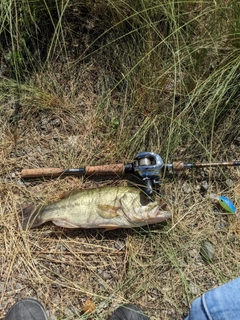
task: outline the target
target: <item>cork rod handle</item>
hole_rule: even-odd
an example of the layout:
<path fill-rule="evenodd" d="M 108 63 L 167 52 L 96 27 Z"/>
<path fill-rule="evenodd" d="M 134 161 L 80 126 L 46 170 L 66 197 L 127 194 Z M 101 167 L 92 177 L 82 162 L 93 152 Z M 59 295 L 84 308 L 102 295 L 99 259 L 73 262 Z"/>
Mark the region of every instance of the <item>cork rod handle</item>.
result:
<path fill-rule="evenodd" d="M 36 169 L 23 169 L 21 173 L 22 178 L 29 178 L 46 177 L 55 177 L 59 176 L 63 173 L 64 169 L 62 168 L 38 168 Z"/>
<path fill-rule="evenodd" d="M 27 178 L 48 177 L 57 177 L 61 175 L 76 175 L 80 174 L 93 175 L 103 176 L 104 175 L 120 175 L 124 174 L 124 164 L 111 164 L 111 165 L 89 166 L 84 167 L 86 168 L 69 169 L 65 170 L 62 168 L 47 168 L 27 169 L 23 169 L 21 173 L 22 178 Z"/>
<path fill-rule="evenodd" d="M 89 175 L 111 175 L 113 174 L 120 175 L 124 173 L 124 164 L 112 164 L 110 165 L 90 166 L 87 166 L 86 169 L 86 174 Z"/>

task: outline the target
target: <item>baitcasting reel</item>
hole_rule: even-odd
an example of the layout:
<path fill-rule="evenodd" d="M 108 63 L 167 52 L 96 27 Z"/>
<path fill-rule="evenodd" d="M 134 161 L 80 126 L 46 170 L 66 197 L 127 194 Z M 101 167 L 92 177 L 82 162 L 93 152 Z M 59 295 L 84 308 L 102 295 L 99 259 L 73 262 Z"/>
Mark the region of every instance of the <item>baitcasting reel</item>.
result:
<path fill-rule="evenodd" d="M 161 183 L 160 181 L 160 177 L 159 177 L 161 170 L 164 166 L 164 163 L 161 157 L 157 154 L 150 152 L 142 152 L 138 154 L 134 160 L 133 165 L 134 170 L 142 179 L 145 185 L 144 191 L 147 195 L 151 197 L 153 194 L 153 188 L 157 186 Z"/>

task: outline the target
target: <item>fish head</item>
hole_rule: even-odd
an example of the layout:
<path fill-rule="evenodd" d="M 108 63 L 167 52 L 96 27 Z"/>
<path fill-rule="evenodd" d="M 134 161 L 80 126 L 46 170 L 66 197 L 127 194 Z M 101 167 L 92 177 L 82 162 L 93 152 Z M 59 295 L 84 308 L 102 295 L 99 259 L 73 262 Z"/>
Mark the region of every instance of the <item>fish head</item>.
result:
<path fill-rule="evenodd" d="M 145 212 L 145 220 L 147 220 L 148 224 L 153 224 L 161 222 L 172 218 L 172 212 L 163 210 L 162 206 L 157 202 L 150 206 L 150 204 Z"/>
<path fill-rule="evenodd" d="M 149 224 L 153 224 L 161 222 L 168 219 L 172 218 L 172 212 L 164 210 L 162 202 L 157 200 L 153 201 L 148 197 L 141 193 L 139 198 L 135 198 L 134 201 L 129 202 L 127 198 L 122 198 L 121 201 L 122 210 L 124 214 L 128 221 L 140 226 Z"/>

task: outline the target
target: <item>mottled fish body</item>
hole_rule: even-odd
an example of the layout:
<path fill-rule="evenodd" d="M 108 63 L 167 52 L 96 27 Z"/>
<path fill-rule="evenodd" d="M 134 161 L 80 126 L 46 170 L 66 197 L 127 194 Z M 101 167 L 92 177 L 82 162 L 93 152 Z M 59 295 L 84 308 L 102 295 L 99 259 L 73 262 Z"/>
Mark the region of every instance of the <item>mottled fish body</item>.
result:
<path fill-rule="evenodd" d="M 72 191 L 64 198 L 54 203 L 48 205 L 35 207 L 34 205 L 30 205 L 22 210 L 23 220 L 23 229 L 36 227 L 46 222 L 51 221 L 58 226 L 68 228 L 103 228 L 108 229 L 137 227 L 160 222 L 172 217 L 172 213 L 168 211 L 162 211 L 159 201 L 151 201 L 140 189 L 133 187 L 102 187 L 93 189 L 79 190 Z"/>

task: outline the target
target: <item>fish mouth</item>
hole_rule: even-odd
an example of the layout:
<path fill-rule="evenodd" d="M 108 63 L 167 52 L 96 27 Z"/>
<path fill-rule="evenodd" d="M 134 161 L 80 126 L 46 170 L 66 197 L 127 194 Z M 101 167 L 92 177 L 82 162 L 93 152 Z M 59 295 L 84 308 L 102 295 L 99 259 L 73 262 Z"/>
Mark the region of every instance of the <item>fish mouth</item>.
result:
<path fill-rule="evenodd" d="M 148 213 L 147 218 L 148 222 L 152 223 L 156 223 L 169 219 L 171 219 L 173 215 L 174 214 L 170 211 L 165 211 L 160 207 L 161 208 L 156 208 L 156 210 L 152 210 L 152 211 Z"/>

